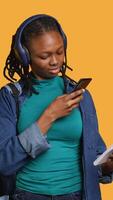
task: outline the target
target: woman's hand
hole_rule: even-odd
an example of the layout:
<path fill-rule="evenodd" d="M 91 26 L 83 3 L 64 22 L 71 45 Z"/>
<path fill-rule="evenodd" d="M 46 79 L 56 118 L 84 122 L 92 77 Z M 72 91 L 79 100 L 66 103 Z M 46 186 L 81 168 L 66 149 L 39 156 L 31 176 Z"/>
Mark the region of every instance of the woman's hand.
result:
<path fill-rule="evenodd" d="M 79 104 L 83 97 L 83 94 L 84 90 L 82 89 L 75 91 L 69 94 L 67 94 L 57 97 L 50 105 L 46 110 L 45 112 L 49 114 L 53 119 L 54 120 L 55 120 L 62 117 L 69 115 L 71 111 L 75 108 L 79 106 Z"/>
<path fill-rule="evenodd" d="M 37 123 L 43 135 L 47 133 L 48 130 L 51 126 L 53 122 L 57 119 L 65 116 L 70 114 L 70 113 L 74 108 L 78 107 L 79 104 L 83 97 L 83 94 L 84 90 L 82 89 L 80 90 L 78 90 L 69 94 L 66 94 L 58 97 L 46 108 L 44 112 L 37 121 Z"/>
<path fill-rule="evenodd" d="M 103 163 L 101 166 L 103 175 L 105 175 L 109 174 L 113 172 L 113 152 L 109 157 L 107 161 L 108 162 Z"/>

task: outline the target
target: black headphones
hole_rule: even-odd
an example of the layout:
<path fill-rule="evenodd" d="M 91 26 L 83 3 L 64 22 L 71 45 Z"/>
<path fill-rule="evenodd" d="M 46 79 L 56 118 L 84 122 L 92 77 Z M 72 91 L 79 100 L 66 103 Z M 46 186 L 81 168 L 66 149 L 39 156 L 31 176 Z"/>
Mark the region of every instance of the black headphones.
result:
<path fill-rule="evenodd" d="M 21 42 L 22 38 L 22 34 L 24 30 L 24 28 L 34 20 L 46 17 L 50 17 L 55 20 L 56 23 L 58 27 L 58 29 L 63 39 L 65 51 L 67 47 L 67 38 L 61 27 L 61 26 L 55 18 L 45 14 L 38 14 L 40 15 L 35 15 L 25 20 L 20 26 L 17 30 L 15 35 L 14 36 L 14 46 L 13 46 L 15 53 L 17 57 L 21 62 L 23 66 L 29 66 L 30 62 L 30 58 L 29 53 L 26 47 L 23 46 Z"/>

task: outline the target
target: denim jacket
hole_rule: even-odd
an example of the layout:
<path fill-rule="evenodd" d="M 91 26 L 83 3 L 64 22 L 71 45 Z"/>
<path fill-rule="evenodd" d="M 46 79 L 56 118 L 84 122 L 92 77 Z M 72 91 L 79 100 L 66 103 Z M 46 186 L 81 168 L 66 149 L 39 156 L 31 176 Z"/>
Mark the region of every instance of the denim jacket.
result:
<path fill-rule="evenodd" d="M 13 194 L 15 188 L 16 172 L 21 169 L 24 165 L 32 159 L 35 159 L 39 155 L 44 152 L 51 148 L 45 136 L 43 136 L 40 129 L 36 123 L 34 123 L 22 133 L 23 134 L 18 135 L 16 127 L 17 122 L 16 107 L 15 101 L 13 95 L 7 87 L 3 87 L 0 92 L 0 195 L 8 195 Z M 101 171 L 101 167 L 95 167 L 92 162 L 101 154 L 105 151 L 106 147 L 104 142 L 99 134 L 98 123 L 95 107 L 91 96 L 88 90 L 85 90 L 83 97 L 83 101 L 82 99 L 79 106 L 81 112 L 83 123 L 83 137 L 82 141 L 83 149 L 82 161 L 83 167 L 83 200 L 101 200 L 101 197 L 99 183 L 112 183 L 112 173 L 107 176 L 103 176 Z M 17 82 L 17 85 L 21 91 L 20 93 L 19 100 L 20 110 L 22 104 L 26 97 L 22 90 L 22 85 Z M 65 80 L 67 83 L 67 92 L 70 93 L 73 89 L 76 83 L 71 82 L 67 77 Z"/>

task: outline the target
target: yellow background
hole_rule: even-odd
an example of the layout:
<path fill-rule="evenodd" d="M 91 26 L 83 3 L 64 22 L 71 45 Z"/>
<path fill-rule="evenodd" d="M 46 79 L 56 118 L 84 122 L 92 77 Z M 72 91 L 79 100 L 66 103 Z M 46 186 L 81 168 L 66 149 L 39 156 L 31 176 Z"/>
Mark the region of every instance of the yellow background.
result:
<path fill-rule="evenodd" d="M 113 21 L 113 9 L 112 0 L 70 0 L 21 0 L 17 1 L 13 0 L 3 0 L 3 3 L 1 0 L 0 17 L 0 27 L 1 25 L 0 35 L 0 87 L 8 82 L 3 78 L 2 71 L 4 66 L 5 60 L 9 52 L 10 48 L 11 41 L 11 37 L 15 32 L 20 23 L 24 20 L 30 16 L 35 14 L 44 13 L 52 15 L 56 17 L 62 25 L 63 28 L 68 38 L 68 65 L 72 66 L 73 72 L 67 70 L 67 74 L 76 80 L 83 77 L 91 77 L 94 79 L 88 87 L 94 99 L 98 115 L 100 131 L 102 135 L 106 142 L 107 146 L 111 145 L 113 142 L 113 93 L 112 87 L 113 83 L 113 61 L 112 57 L 113 49 L 113 31 L 112 27 Z M 113 184 L 109 184 L 107 185 L 102 185 L 101 188 L 103 200 L 113 200 L 112 190 L 113 192 Z"/>

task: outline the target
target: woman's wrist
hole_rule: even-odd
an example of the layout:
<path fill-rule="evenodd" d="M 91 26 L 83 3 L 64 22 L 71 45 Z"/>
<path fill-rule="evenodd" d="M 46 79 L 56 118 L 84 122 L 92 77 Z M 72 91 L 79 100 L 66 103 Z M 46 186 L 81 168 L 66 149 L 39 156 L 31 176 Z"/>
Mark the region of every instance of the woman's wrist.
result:
<path fill-rule="evenodd" d="M 50 127 L 51 127 L 52 124 L 55 120 L 54 114 L 53 116 L 52 113 L 45 111 L 36 122 L 40 129 L 43 135 L 44 134 L 45 135 Z"/>

